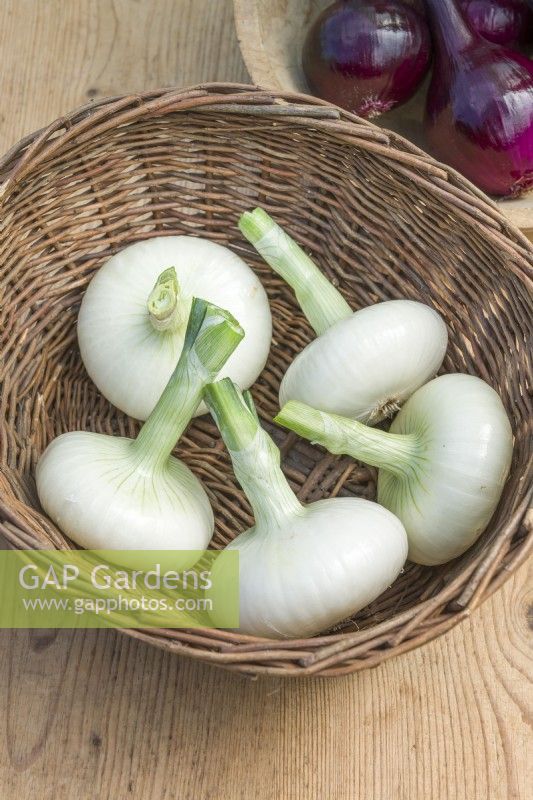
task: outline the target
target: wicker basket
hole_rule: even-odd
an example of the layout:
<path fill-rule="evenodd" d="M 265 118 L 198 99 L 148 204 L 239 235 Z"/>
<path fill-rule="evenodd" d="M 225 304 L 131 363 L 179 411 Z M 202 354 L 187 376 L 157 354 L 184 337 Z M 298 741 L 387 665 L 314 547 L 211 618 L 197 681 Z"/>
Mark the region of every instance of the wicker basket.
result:
<path fill-rule="evenodd" d="M 239 213 L 262 204 L 301 242 L 344 293 L 354 309 L 386 298 L 413 297 L 433 305 L 447 320 L 451 341 L 443 370 L 472 372 L 489 381 L 501 394 L 512 420 L 516 441 L 512 472 L 496 515 L 480 541 L 460 559 L 437 569 L 411 565 L 384 596 L 333 631 L 310 640 L 276 642 L 217 630 L 129 631 L 130 635 L 160 647 L 249 674 L 338 675 L 368 667 L 425 642 L 451 628 L 484 599 L 524 560 L 533 540 L 523 525 L 531 474 L 528 433 L 531 425 L 530 368 L 527 335 L 532 316 L 531 283 L 533 248 L 482 195 L 461 178 L 396 136 L 304 95 L 272 95 L 248 86 L 212 85 L 106 100 L 80 109 L 21 141 L 0 161 L 1 247 L 1 298 L 0 529 L 13 547 L 73 546 L 39 509 L 33 477 L 36 462 L 48 441 L 65 430 L 88 429 L 134 436 L 139 426 L 102 399 L 84 371 L 76 344 L 76 315 L 86 284 L 102 263 L 126 244 L 148 237 L 181 233 L 202 235 L 232 247 L 256 269 L 269 293 L 274 319 L 274 340 L 270 360 L 253 391 L 262 416 L 282 448 L 286 473 L 303 501 L 338 495 L 375 496 L 375 473 L 345 457 L 334 457 L 268 423 L 276 411 L 278 382 L 290 361 L 313 336 L 290 291 L 244 242 L 236 226 Z M 213 547 L 221 547 L 251 523 L 250 509 L 235 481 L 225 449 L 209 416 L 194 421 L 179 448 L 179 454 L 206 484 L 216 512 L 217 524 Z"/>

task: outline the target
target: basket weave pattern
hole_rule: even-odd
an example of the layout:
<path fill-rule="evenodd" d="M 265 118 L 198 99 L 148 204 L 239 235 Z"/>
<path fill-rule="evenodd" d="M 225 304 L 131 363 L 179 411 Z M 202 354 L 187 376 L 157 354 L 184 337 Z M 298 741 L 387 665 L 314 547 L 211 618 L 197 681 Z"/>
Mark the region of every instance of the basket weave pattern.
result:
<path fill-rule="evenodd" d="M 83 108 L 19 142 L 0 162 L 0 529 L 12 547 L 73 547 L 39 508 L 33 476 L 38 457 L 52 438 L 68 430 L 84 429 L 133 436 L 139 426 L 102 398 L 84 371 L 76 341 L 76 320 L 81 296 L 95 271 L 123 246 L 148 237 L 181 234 L 202 235 L 234 249 L 257 271 L 268 292 L 274 320 L 274 340 L 268 364 L 252 391 L 262 418 L 282 450 L 284 469 L 302 501 L 338 496 L 375 497 L 375 472 L 344 457 L 333 456 L 272 425 L 280 380 L 291 359 L 314 337 L 290 291 L 246 244 L 235 225 L 241 211 L 261 204 L 304 246 L 355 309 L 383 299 L 406 297 L 429 303 L 445 317 L 451 339 L 443 371 L 471 371 L 499 390 L 512 422 L 516 440 L 511 476 L 495 516 L 479 542 L 461 558 L 438 569 L 409 565 L 388 592 L 352 619 L 314 640 L 276 642 L 217 630 L 127 631 L 151 644 L 251 674 L 339 675 L 377 664 L 388 657 L 415 647 L 452 627 L 485 598 L 527 557 L 533 538 L 522 524 L 531 483 L 531 343 L 533 248 L 473 186 L 402 139 L 311 97 L 273 94 L 252 87 L 218 84 L 106 100 Z M 233 476 L 227 453 L 209 416 L 195 420 L 175 451 L 205 483 L 218 519 L 212 546 L 221 547 L 252 523 L 249 506 Z"/>

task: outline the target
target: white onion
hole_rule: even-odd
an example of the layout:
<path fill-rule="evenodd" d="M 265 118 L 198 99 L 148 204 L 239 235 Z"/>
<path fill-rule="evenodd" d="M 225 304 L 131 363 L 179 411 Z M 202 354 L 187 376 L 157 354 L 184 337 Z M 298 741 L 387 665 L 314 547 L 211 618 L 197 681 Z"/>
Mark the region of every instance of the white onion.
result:
<path fill-rule="evenodd" d="M 286 518 L 284 525 L 258 525 L 237 537 L 227 548 L 239 551 L 240 575 L 240 632 L 259 636 L 277 638 L 300 638 L 314 635 L 351 616 L 374 600 L 394 582 L 404 565 L 407 555 L 407 541 L 404 528 L 395 516 L 376 503 L 357 498 L 337 498 L 310 503 L 301 513 Z"/>
<path fill-rule="evenodd" d="M 434 379 L 414 393 L 395 418 L 388 433 L 353 420 L 316 410 L 297 402 L 287 403 L 275 420 L 334 453 L 343 453 L 380 468 L 378 480 L 378 502 L 398 516 L 404 525 L 409 539 L 409 558 L 418 563 L 430 565 L 441 564 L 464 553 L 485 530 L 499 502 L 510 468 L 513 445 L 512 429 L 500 396 L 486 383 L 473 375 L 447 374 Z"/>
<path fill-rule="evenodd" d="M 225 380 L 206 387 L 206 399 L 230 452 L 236 476 L 251 503 L 256 524 L 237 537 L 227 548 L 239 551 L 240 577 L 240 632 L 274 638 L 299 638 L 319 633 L 364 607 L 391 585 L 401 571 L 407 555 L 407 538 L 402 524 L 393 514 L 375 503 L 357 498 L 337 498 L 319 501 L 305 506 L 298 501 L 281 471 L 279 449 L 260 426 L 249 399 L 245 401 L 229 380 Z"/>
<path fill-rule="evenodd" d="M 436 311 L 424 304 L 410 300 L 396 300 L 375 304 L 353 313 L 342 296 L 298 245 L 260 208 L 242 215 L 239 228 L 266 261 L 294 290 L 301 308 L 317 334 L 317 338 L 300 353 L 288 368 L 280 386 L 280 406 L 291 400 L 298 400 L 318 409 L 352 417 L 373 424 L 390 415 L 417 389 L 436 374 L 444 358 L 448 338 L 445 324 Z"/>
<path fill-rule="evenodd" d="M 428 306 L 411 300 L 393 300 L 369 306 L 336 323 L 318 338 L 309 344 L 294 360 L 285 374 L 280 387 L 280 406 L 291 400 L 299 400 L 321 410 L 339 414 L 366 422 L 374 423 L 393 413 L 417 389 L 437 372 L 443 360 L 447 345 L 447 332 L 441 317 Z"/>
<path fill-rule="evenodd" d="M 184 463 L 171 456 L 162 472 L 148 469 L 137 461 L 132 446 L 133 440 L 80 431 L 64 434 L 53 441 L 40 459 L 37 469 L 37 489 L 42 506 L 58 527 L 80 546 L 91 549 L 144 550 L 205 549 L 211 538 L 214 526 L 213 512 L 203 486 Z"/>
<path fill-rule="evenodd" d="M 223 372 L 245 389 L 253 383 L 265 365 L 271 343 L 271 316 L 266 294 L 258 278 L 242 260 L 228 249 L 205 239 L 187 236 L 171 236 L 150 239 L 127 247 L 114 256 L 95 274 L 83 298 L 78 319 L 78 340 L 83 361 L 90 376 L 105 397 L 120 409 L 137 419 L 145 420 L 154 408 L 178 360 L 183 343 L 192 297 L 199 297 L 229 311 L 243 326 L 245 337 L 238 349 L 228 361 Z M 174 294 L 170 285 L 159 286 L 159 294 L 154 288 L 161 274 L 172 266 L 179 286 Z M 161 320 L 148 310 L 149 297 L 161 312 Z M 195 413 L 206 413 L 203 403 Z"/>
<path fill-rule="evenodd" d="M 204 385 L 213 379 L 242 339 L 243 331 L 229 313 L 195 298 L 192 305 L 182 355 L 159 401 L 135 440 L 82 431 L 65 433 L 52 441 L 39 460 L 36 473 L 37 491 L 44 510 L 65 534 L 82 547 L 96 549 L 141 550 L 197 550 L 206 548 L 212 535 L 214 524 L 212 509 L 203 486 L 186 465 L 170 454 L 198 406 Z"/>

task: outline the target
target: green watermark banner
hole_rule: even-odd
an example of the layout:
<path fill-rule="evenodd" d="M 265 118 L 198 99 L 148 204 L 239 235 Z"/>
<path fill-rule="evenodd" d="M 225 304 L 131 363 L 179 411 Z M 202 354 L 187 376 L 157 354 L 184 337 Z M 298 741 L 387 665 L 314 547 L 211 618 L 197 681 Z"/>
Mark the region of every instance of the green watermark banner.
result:
<path fill-rule="evenodd" d="M 180 551 L 2 550 L 0 554 L 0 628 L 188 628 L 203 627 L 236 628 L 239 624 L 239 564 L 237 551 Z"/>

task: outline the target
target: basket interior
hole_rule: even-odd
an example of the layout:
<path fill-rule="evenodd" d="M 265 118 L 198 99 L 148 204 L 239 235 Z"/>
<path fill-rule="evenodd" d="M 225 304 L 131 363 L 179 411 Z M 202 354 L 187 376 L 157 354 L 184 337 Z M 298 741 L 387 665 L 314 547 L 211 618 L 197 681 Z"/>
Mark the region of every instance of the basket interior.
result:
<path fill-rule="evenodd" d="M 340 289 L 354 309 L 385 299 L 414 298 L 434 306 L 447 322 L 451 342 L 442 371 L 461 371 L 479 375 L 499 391 L 510 416 L 516 439 L 512 473 L 495 516 L 481 540 L 461 558 L 438 569 L 409 565 L 389 591 L 343 626 L 369 626 L 437 594 L 448 581 L 481 557 L 484 547 L 502 528 L 521 500 L 523 475 L 528 463 L 527 333 L 530 315 L 526 288 L 513 270 L 513 255 L 486 238 L 482 229 L 440 201 L 431 188 L 416 183 L 391 162 L 328 135 L 327 130 L 300 127 L 289 123 L 212 111 L 169 114 L 78 137 L 65 144 L 26 176 L 3 202 L 0 237 L 1 345 L 3 372 L 0 423 L 1 482 L 3 521 L 14 542 L 26 547 L 38 542 L 58 547 L 71 545 L 40 511 L 33 478 L 36 461 L 51 438 L 77 428 L 132 436 L 139 426 L 103 399 L 84 371 L 76 342 L 76 318 L 82 294 L 95 271 L 112 255 L 129 243 L 153 236 L 187 234 L 203 236 L 233 248 L 256 270 L 267 289 L 273 312 L 274 338 L 269 362 L 252 391 L 261 415 L 282 449 L 284 469 L 302 500 L 311 501 L 336 495 L 375 498 L 375 472 L 344 457 L 335 457 L 273 426 L 279 383 L 288 363 L 314 336 L 289 290 L 255 254 L 236 228 L 241 211 L 263 205 L 305 248 Z M 219 548 L 252 523 L 249 507 L 234 479 L 226 452 L 209 416 L 194 421 L 175 451 L 205 483 L 218 519 L 212 545 Z"/>

